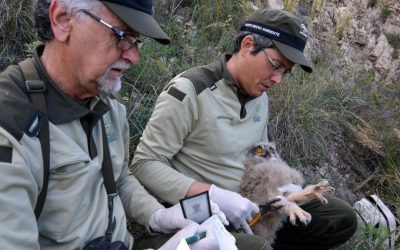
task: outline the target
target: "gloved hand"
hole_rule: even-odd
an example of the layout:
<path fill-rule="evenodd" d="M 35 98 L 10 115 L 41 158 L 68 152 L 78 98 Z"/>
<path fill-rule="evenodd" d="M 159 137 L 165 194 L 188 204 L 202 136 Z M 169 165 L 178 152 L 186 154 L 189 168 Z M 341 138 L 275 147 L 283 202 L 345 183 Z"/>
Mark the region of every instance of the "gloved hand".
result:
<path fill-rule="evenodd" d="M 154 231 L 157 232 L 169 233 L 174 232 L 194 222 L 191 220 L 184 218 L 180 204 L 179 203 L 169 208 L 158 209 L 154 212 L 150 218 L 149 223 L 150 228 Z"/>
<path fill-rule="evenodd" d="M 206 237 L 193 244 L 189 245 L 191 250 L 218 250 L 219 248 L 218 241 L 213 234 L 211 229 L 207 229 L 203 227 L 201 227 L 196 223 L 192 223 L 187 226 L 179 231 L 162 246 L 158 250 L 176 250 L 181 240 L 189 237 L 197 233 L 206 231 Z M 181 249 L 187 249 L 186 247 Z"/>
<path fill-rule="evenodd" d="M 224 213 L 222 212 L 217 204 L 211 200 L 210 201 L 210 207 L 212 215 L 216 214 L 223 225 L 228 226 L 229 224 L 229 222 L 226 217 Z"/>
<path fill-rule="evenodd" d="M 238 193 L 223 189 L 218 187 L 212 184 L 209 192 L 211 200 L 217 204 L 222 212 L 226 215 L 227 219 L 231 222 L 235 229 L 241 228 L 244 232 L 249 234 L 253 234 L 248 224 L 252 218 L 252 214 L 258 213 L 259 209 L 257 205 L 246 198 L 243 197 Z"/>
<path fill-rule="evenodd" d="M 214 234 L 211 228 L 209 228 L 205 229 L 204 227 L 200 226 L 196 232 L 198 233 L 206 231 L 206 237 L 195 243 L 191 245 L 190 244 L 190 249 L 193 250 L 218 250 L 220 249 L 218 240 Z"/>

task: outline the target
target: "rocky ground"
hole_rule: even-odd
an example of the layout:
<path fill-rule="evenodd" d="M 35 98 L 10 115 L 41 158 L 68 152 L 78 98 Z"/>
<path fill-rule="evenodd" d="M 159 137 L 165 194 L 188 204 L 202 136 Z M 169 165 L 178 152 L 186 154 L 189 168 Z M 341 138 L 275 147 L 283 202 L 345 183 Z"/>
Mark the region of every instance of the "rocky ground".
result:
<path fill-rule="evenodd" d="M 398 83 L 400 76 L 400 56 L 394 54 L 400 48 L 395 48 L 390 44 L 388 39 L 393 35 L 400 36 L 400 2 L 397 0 L 387 0 L 377 1 L 373 7 L 371 0 L 350 0 L 346 1 L 334 0 L 327 0 L 321 9 L 313 11 L 308 1 L 300 1 L 299 6 L 299 11 L 308 19 L 312 18 L 309 28 L 310 32 L 309 52 L 313 58 L 323 53 L 325 47 L 332 41 L 337 42 L 342 53 L 341 62 L 341 66 L 346 65 L 349 69 L 343 76 L 347 83 L 351 83 L 361 74 L 366 71 L 373 72 L 376 80 L 381 80 L 388 84 L 394 84 Z"/>

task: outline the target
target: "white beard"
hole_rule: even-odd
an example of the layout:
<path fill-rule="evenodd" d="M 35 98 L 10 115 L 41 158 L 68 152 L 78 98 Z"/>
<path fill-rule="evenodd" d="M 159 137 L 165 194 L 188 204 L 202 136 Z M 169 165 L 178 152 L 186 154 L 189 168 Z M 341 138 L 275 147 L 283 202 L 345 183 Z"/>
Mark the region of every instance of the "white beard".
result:
<path fill-rule="evenodd" d="M 129 66 L 129 64 L 122 60 L 119 60 L 111 65 L 107 70 L 97 81 L 98 90 L 102 93 L 106 95 L 110 95 L 110 94 L 118 92 L 121 88 L 121 77 L 112 78 L 109 74 L 112 68 L 117 68 L 123 70 L 127 69 Z"/>

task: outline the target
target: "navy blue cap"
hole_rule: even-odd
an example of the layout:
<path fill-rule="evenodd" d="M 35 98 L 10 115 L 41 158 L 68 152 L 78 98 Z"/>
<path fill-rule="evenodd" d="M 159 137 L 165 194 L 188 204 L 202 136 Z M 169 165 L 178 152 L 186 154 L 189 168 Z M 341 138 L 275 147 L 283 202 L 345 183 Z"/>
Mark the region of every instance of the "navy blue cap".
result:
<path fill-rule="evenodd" d="M 126 23 L 129 27 L 143 35 L 154 39 L 159 42 L 163 44 L 170 44 L 170 39 L 167 34 L 163 31 L 159 25 L 152 16 L 152 7 L 153 5 L 152 0 L 101 0 L 112 12 Z"/>

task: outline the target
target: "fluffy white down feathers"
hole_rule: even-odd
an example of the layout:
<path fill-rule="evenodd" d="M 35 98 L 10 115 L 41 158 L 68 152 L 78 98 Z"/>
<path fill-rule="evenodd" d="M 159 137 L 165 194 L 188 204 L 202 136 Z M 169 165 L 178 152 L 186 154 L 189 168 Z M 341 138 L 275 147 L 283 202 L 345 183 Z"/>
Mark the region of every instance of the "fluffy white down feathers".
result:
<path fill-rule="evenodd" d="M 282 227 L 284 220 L 289 219 L 292 224 L 300 223 L 307 224 L 312 220 L 311 215 L 298 206 L 313 199 L 318 199 L 325 204 L 327 201 L 323 194 L 331 192 L 335 189 L 330 187 L 328 181 L 324 180 L 314 185 L 310 185 L 302 189 L 304 181 L 302 174 L 294 168 L 292 168 L 284 161 L 280 157 L 277 153 L 273 143 L 259 143 L 249 150 L 248 156 L 245 162 L 245 171 L 242 180 L 240 193 L 245 197 L 258 204 L 263 204 L 272 199 L 281 196 L 288 198 L 280 201 L 274 204 L 276 206 L 282 206 L 282 208 L 274 212 L 269 212 L 264 215 L 260 221 L 252 227 L 254 233 L 263 237 L 272 244 L 276 236 L 276 232 Z"/>

